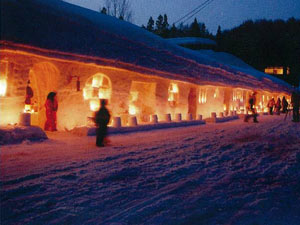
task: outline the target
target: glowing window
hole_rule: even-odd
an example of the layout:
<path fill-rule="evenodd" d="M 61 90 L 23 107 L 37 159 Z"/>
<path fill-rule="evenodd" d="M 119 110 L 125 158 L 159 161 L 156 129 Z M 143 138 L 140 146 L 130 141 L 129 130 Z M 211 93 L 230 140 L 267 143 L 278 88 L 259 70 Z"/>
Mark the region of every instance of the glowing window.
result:
<path fill-rule="evenodd" d="M 265 73 L 270 74 L 279 75 L 283 75 L 284 73 L 284 68 L 282 67 L 268 67 L 266 68 L 265 69 Z M 287 69 L 287 74 L 290 74 L 290 70 L 288 66 Z"/>
<path fill-rule="evenodd" d="M 179 96 L 179 92 L 178 85 L 175 83 L 171 83 L 168 90 L 168 100 L 171 106 L 175 106 L 178 101 Z"/>
<path fill-rule="evenodd" d="M 205 88 L 200 88 L 199 93 L 199 103 L 202 104 L 206 103 L 207 101 L 207 89 Z"/>
<path fill-rule="evenodd" d="M 111 82 L 109 78 L 105 75 L 101 73 L 98 73 L 88 79 L 83 90 L 83 96 L 85 100 L 89 100 L 90 105 L 90 109 L 93 111 L 97 111 L 98 110 L 100 106 L 99 99 L 110 99 L 111 95 L 111 90 L 112 90 L 111 86 Z"/>

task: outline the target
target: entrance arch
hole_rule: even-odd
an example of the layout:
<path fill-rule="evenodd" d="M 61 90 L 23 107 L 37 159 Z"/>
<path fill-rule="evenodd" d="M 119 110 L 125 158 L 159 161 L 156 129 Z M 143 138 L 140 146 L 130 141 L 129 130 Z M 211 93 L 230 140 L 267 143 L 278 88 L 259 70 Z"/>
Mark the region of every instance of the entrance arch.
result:
<path fill-rule="evenodd" d="M 43 128 L 46 120 L 45 109 L 44 105 L 49 92 L 54 91 L 56 92 L 58 88 L 60 73 L 56 66 L 49 62 L 42 62 L 40 63 L 34 64 L 29 73 L 29 77 L 34 94 L 33 98 L 33 102 L 35 106 L 37 113 L 32 116 L 32 124 L 39 126 Z"/>

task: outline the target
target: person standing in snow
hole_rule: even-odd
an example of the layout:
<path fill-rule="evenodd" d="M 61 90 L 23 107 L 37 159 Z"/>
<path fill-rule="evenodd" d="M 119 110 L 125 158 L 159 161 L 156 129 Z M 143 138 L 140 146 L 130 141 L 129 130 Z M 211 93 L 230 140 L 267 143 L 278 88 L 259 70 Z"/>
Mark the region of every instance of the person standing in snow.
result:
<path fill-rule="evenodd" d="M 281 100 L 279 96 L 275 105 L 276 110 L 276 114 L 279 115 L 280 115 L 281 104 Z"/>
<path fill-rule="evenodd" d="M 285 97 L 286 96 L 283 96 L 282 103 L 282 111 L 283 113 L 287 113 L 288 103 Z"/>
<path fill-rule="evenodd" d="M 272 115 L 273 115 L 273 108 L 275 105 L 275 101 L 273 97 L 272 99 L 270 99 L 267 106 L 269 109 L 269 114 Z"/>
<path fill-rule="evenodd" d="M 46 121 L 44 126 L 44 130 L 49 131 L 57 131 L 56 125 L 57 121 L 57 119 L 56 114 L 58 109 L 58 105 L 57 101 L 56 94 L 55 92 L 50 92 L 47 97 L 47 99 L 45 103 L 46 113 Z"/>
<path fill-rule="evenodd" d="M 100 108 L 96 113 L 95 116 L 96 129 L 96 136 L 97 134 L 96 141 L 96 146 L 100 147 L 104 147 L 104 138 L 106 137 L 107 133 L 107 126 L 109 122 L 110 118 L 110 114 L 106 107 L 105 107 L 107 103 L 105 99 L 101 99 L 100 102 L 101 107 Z"/>
<path fill-rule="evenodd" d="M 253 93 L 254 94 L 250 95 L 249 100 L 249 106 L 252 113 L 252 115 L 246 115 L 244 121 L 244 122 L 248 122 L 249 118 L 252 117 L 253 117 L 253 122 L 256 123 L 258 122 L 257 117 L 257 113 L 255 108 L 256 102 L 256 96 L 257 92 L 253 92 Z"/>
<path fill-rule="evenodd" d="M 294 91 L 293 90 L 291 98 L 291 102 L 293 107 L 293 120 L 291 121 L 295 122 L 299 122 L 299 110 L 300 100 L 299 93 L 297 93 Z"/>

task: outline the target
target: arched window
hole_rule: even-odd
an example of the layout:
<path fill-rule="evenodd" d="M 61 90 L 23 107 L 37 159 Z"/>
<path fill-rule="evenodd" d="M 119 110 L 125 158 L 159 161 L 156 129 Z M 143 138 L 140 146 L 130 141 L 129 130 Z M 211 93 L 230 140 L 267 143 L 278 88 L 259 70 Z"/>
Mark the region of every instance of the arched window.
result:
<path fill-rule="evenodd" d="M 109 100 L 111 97 L 112 88 L 110 78 L 105 75 L 101 73 L 97 73 L 88 79 L 83 90 L 83 95 L 85 100 L 89 100 L 90 104 L 90 108 L 93 112 L 98 110 L 100 106 L 99 101 L 99 99 L 105 99 Z"/>

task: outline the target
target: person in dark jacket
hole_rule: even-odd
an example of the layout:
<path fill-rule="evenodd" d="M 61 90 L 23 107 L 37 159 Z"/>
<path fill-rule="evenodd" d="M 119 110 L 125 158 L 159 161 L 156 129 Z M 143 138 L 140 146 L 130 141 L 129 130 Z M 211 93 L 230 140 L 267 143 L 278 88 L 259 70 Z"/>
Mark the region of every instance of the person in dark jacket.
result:
<path fill-rule="evenodd" d="M 267 107 L 269 108 L 269 114 L 272 115 L 273 115 L 273 109 L 275 105 L 275 101 L 273 97 L 271 100 L 270 98 L 270 102 L 269 100 Z"/>
<path fill-rule="evenodd" d="M 256 101 L 256 96 L 257 92 L 254 92 L 251 96 L 250 94 L 249 101 L 249 106 L 252 113 L 252 115 L 246 115 L 244 121 L 244 122 L 248 122 L 249 118 L 252 117 L 253 117 L 253 121 L 254 123 L 258 123 L 257 116 L 256 107 L 255 109 Z"/>
<path fill-rule="evenodd" d="M 288 105 L 288 103 L 285 97 L 286 96 L 283 96 L 282 101 L 282 111 L 283 113 L 287 113 Z"/>
<path fill-rule="evenodd" d="M 104 138 L 106 137 L 107 133 L 107 126 L 109 122 L 110 118 L 110 114 L 106 107 L 107 102 L 105 99 L 101 99 L 100 102 L 101 107 L 100 107 L 99 111 L 97 111 L 95 115 L 96 131 L 96 136 L 97 134 L 96 141 L 96 146 L 100 147 L 104 147 Z"/>
<path fill-rule="evenodd" d="M 276 114 L 279 115 L 280 115 L 281 104 L 281 100 L 279 96 L 275 105 L 276 110 Z"/>
<path fill-rule="evenodd" d="M 291 98 L 291 102 L 293 107 L 293 120 L 291 121 L 295 122 L 299 122 L 299 110 L 300 100 L 299 93 L 298 93 L 294 91 L 293 90 Z"/>

